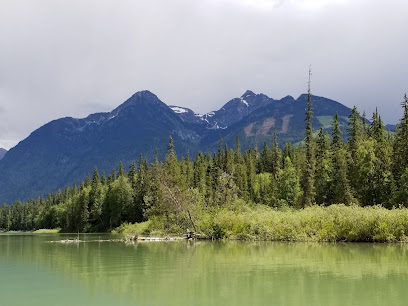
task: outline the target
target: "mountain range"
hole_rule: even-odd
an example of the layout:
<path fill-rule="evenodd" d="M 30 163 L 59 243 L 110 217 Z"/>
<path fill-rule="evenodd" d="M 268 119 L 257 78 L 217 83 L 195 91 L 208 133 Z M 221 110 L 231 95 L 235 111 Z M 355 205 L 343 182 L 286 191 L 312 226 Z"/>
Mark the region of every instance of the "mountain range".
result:
<path fill-rule="evenodd" d="M 266 140 L 270 145 L 275 130 L 280 146 L 287 142 L 298 143 L 304 139 L 304 123 L 307 95 L 303 94 L 296 99 L 289 95 L 277 101 L 263 94 L 257 94 L 248 90 L 241 97 L 230 100 L 221 109 L 202 115 L 196 113 L 192 110 L 184 107 L 166 105 L 155 95 L 148 91 L 137 92 L 117 108 L 107 113 L 96 113 L 82 119 L 67 117 L 52 121 L 32 132 L 30 136 L 8 151 L 4 158 L 0 160 L 0 203 L 10 202 L 41 196 L 80 181 L 96 167 L 102 172 L 110 173 L 113 168 L 117 168 L 120 160 L 127 167 L 142 154 L 152 162 L 156 149 L 160 159 L 164 157 L 169 136 L 172 136 L 178 156 L 195 156 L 199 151 L 214 152 L 218 146 L 220 136 L 229 147 L 235 147 L 236 137 L 239 137 L 242 148 L 262 146 Z M 335 101 L 323 97 L 313 96 L 314 117 L 312 126 L 317 130 L 322 127 L 329 132 L 334 115 L 338 111 L 341 126 L 345 129 L 350 112 L 349 108 Z"/>

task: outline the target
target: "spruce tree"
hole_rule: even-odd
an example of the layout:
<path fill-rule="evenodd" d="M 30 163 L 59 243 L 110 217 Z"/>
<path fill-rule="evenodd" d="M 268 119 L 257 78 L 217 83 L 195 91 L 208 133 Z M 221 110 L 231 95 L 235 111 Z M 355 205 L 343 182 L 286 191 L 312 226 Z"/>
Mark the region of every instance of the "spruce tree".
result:
<path fill-rule="evenodd" d="M 333 120 L 332 140 L 332 146 L 333 150 L 338 150 L 342 148 L 343 146 L 343 142 L 342 135 L 341 137 L 342 132 L 340 128 L 339 117 L 337 111 Z"/>
<path fill-rule="evenodd" d="M 377 115 L 376 126 L 374 131 L 375 149 L 375 176 L 373 180 L 375 188 L 374 189 L 374 195 L 373 204 L 383 204 L 387 205 L 392 197 L 395 190 L 395 186 L 394 179 L 392 173 L 392 163 L 391 165 L 392 148 L 386 136 L 386 130 L 380 115 Z"/>
<path fill-rule="evenodd" d="M 313 117 L 312 106 L 311 81 L 311 69 L 309 69 L 308 93 L 307 102 L 307 110 L 305 114 L 305 119 L 306 123 L 305 132 L 306 135 L 305 140 L 305 161 L 303 177 L 303 194 L 301 204 L 302 208 L 310 206 L 314 203 L 314 198 L 315 194 L 314 189 L 314 173 L 315 165 L 313 145 L 313 132 L 312 121 Z"/>
<path fill-rule="evenodd" d="M 122 161 L 120 161 L 119 166 L 118 176 L 120 177 L 124 177 L 125 176 L 125 172 L 124 167 Z"/>
<path fill-rule="evenodd" d="M 401 119 L 399 124 L 396 129 L 396 135 L 394 143 L 393 162 L 393 171 L 395 179 L 399 183 L 400 179 L 405 172 L 408 167 L 408 97 L 406 93 L 404 96 L 404 100 L 401 104 L 403 111 L 403 115 Z"/>
<path fill-rule="evenodd" d="M 355 106 L 354 106 L 349 117 L 348 130 L 348 135 L 349 137 L 348 142 L 350 150 L 352 157 L 352 159 L 354 159 L 358 144 L 361 139 L 362 135 L 362 129 L 361 118 L 360 114 Z"/>
<path fill-rule="evenodd" d="M 333 121 L 332 142 L 332 157 L 333 173 L 332 178 L 331 191 L 329 203 L 336 204 L 350 204 L 355 201 L 352 195 L 348 178 L 347 173 L 348 168 L 347 161 L 347 151 L 344 149 L 342 140 L 338 114 L 337 115 L 337 111 Z"/>
<path fill-rule="evenodd" d="M 321 128 L 316 141 L 316 158 L 315 181 L 315 193 L 316 191 L 315 199 L 317 204 L 327 204 L 329 196 L 328 193 L 330 188 L 331 182 L 332 170 L 332 165 L 330 157 L 330 150 L 329 137 L 327 133 L 324 133 L 323 128 Z"/>
<path fill-rule="evenodd" d="M 131 185 L 133 190 L 135 190 L 135 185 L 136 177 L 135 179 L 136 171 L 136 163 L 133 161 L 130 166 L 130 168 L 128 174 L 129 181 Z M 139 160 L 139 164 L 143 159 L 142 160 L 142 155 L 140 153 Z"/>
<path fill-rule="evenodd" d="M 348 137 L 349 135 L 348 143 L 348 147 L 350 154 L 349 171 L 350 185 L 353 191 L 355 191 L 359 188 L 358 183 L 359 179 L 358 164 L 361 164 L 358 160 L 359 157 L 358 152 L 359 146 L 361 145 L 363 137 L 363 128 L 360 114 L 355 106 L 354 106 L 351 113 L 349 117 L 348 130 Z"/>
<path fill-rule="evenodd" d="M 107 184 L 107 178 L 105 172 L 106 171 L 103 171 L 101 181 L 102 184 L 105 185 Z"/>
<path fill-rule="evenodd" d="M 285 164 L 284 168 L 280 171 L 280 175 L 279 175 L 277 192 L 279 201 L 278 202 L 278 206 L 284 206 L 288 205 L 294 207 L 292 206 L 297 206 L 298 202 L 299 196 L 301 192 L 298 175 L 289 157 L 285 157 Z"/>
<path fill-rule="evenodd" d="M 261 153 L 260 160 L 260 172 L 267 172 L 272 173 L 272 155 L 270 150 L 268 146 L 266 140 L 264 143 L 264 147 Z"/>
<path fill-rule="evenodd" d="M 236 146 L 234 160 L 236 165 L 237 164 L 242 163 L 242 155 L 240 143 L 238 135 L 236 138 Z"/>
<path fill-rule="evenodd" d="M 281 163 L 282 153 L 279 147 L 277 139 L 276 131 L 274 131 L 274 135 L 273 140 L 271 153 L 272 163 L 272 172 L 275 177 L 277 176 L 281 167 Z"/>
<path fill-rule="evenodd" d="M 91 188 L 89 196 L 89 219 L 90 225 L 95 231 L 100 221 L 100 219 L 102 211 L 102 205 L 103 199 L 101 184 L 99 174 L 97 168 L 98 167 L 95 167 L 93 175 Z"/>

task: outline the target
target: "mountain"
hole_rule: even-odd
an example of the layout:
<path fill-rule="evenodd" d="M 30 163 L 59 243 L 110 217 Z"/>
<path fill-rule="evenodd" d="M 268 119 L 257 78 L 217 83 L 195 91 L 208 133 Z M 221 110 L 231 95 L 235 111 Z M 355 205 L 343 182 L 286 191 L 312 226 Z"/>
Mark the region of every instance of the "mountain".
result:
<path fill-rule="evenodd" d="M 8 151 L 2 148 L 0 148 L 0 160 L 4 157 L 7 152 Z"/>
<path fill-rule="evenodd" d="M 163 157 L 170 134 L 173 138 L 179 153 L 187 154 L 189 149 L 192 155 L 198 151 L 194 149 L 199 136 L 192 130 L 185 127 L 183 122 L 167 105 L 162 102 L 153 94 L 147 91 L 143 91 L 136 94 L 110 113 L 99 113 L 91 115 L 84 119 L 66 118 L 55 120 L 34 131 L 31 135 L 9 151 L 7 155 L 0 162 L 0 203 L 26 199 L 40 195 L 45 195 L 49 192 L 81 180 L 97 166 L 100 171 L 110 172 L 121 160 L 126 167 L 134 160 L 137 160 L 141 153 L 145 156 L 154 156 L 155 149 L 159 149 L 159 157 Z"/>
<path fill-rule="evenodd" d="M 194 123 L 197 125 L 205 126 L 206 132 L 201 132 L 200 148 L 204 148 L 209 151 L 214 151 L 218 146 L 219 138 L 222 137 L 224 143 L 231 147 L 235 146 L 237 136 L 239 137 L 242 147 L 246 148 L 258 146 L 263 146 L 264 141 L 270 144 L 275 131 L 277 134 L 279 143 L 282 147 L 286 142 L 297 143 L 303 140 L 305 123 L 304 125 L 305 110 L 307 106 L 307 94 L 302 94 L 296 100 L 291 96 L 287 96 L 279 100 L 272 99 L 263 94 L 256 94 L 248 90 L 240 97 L 231 100 L 223 106 L 220 110 L 211 112 L 207 114 L 199 116 L 190 110 L 193 115 L 197 118 L 202 118 Z M 331 132 L 331 123 L 337 110 L 342 131 L 346 135 L 347 129 L 348 117 L 351 111 L 349 108 L 336 101 L 322 97 L 317 96 L 313 96 L 314 114 L 313 126 L 315 130 L 319 130 L 322 126 L 327 132 Z M 181 112 L 179 106 L 175 111 L 183 121 L 190 123 L 190 118 L 185 119 L 187 114 L 191 114 L 187 111 Z"/>
<path fill-rule="evenodd" d="M 196 124 L 204 126 L 208 129 L 226 129 L 231 125 L 237 122 L 257 109 L 267 105 L 276 100 L 270 98 L 263 94 L 256 94 L 249 90 L 248 90 L 239 98 L 235 98 L 226 103 L 222 108 L 216 111 L 213 111 L 203 115 L 198 114 L 188 108 L 177 106 L 170 106 L 171 109 L 186 123 Z"/>
<path fill-rule="evenodd" d="M 231 100 L 223 106 L 220 110 L 207 114 L 203 116 L 208 123 L 209 127 L 213 129 L 226 129 L 230 126 L 239 121 L 261 107 L 268 105 L 274 102 L 275 100 L 270 98 L 265 95 L 261 94 L 254 94 L 252 91 L 248 90 L 239 98 L 236 98 Z"/>
<path fill-rule="evenodd" d="M 394 132 L 396 127 L 396 125 L 388 124 L 385 126 L 388 131 Z"/>
<path fill-rule="evenodd" d="M 0 162 L 0 204 L 42 196 L 76 182 L 82 181 L 88 173 L 92 173 L 94 166 L 108 174 L 122 161 L 126 168 L 142 154 L 152 162 L 157 148 L 159 159 L 164 157 L 169 137 L 172 136 L 178 156 L 195 156 L 199 151 L 214 152 L 218 146 L 220 136 L 229 147 L 234 147 L 238 135 L 243 149 L 256 146 L 262 146 L 265 141 L 270 144 L 275 130 L 281 147 L 286 142 L 298 143 L 304 139 L 304 120 L 307 95 L 301 95 L 296 99 L 290 96 L 277 100 L 270 98 L 263 94 L 256 94 L 248 90 L 241 97 L 232 99 L 217 111 L 201 115 L 188 108 L 177 106 L 168 106 L 150 91 L 142 91 L 135 94 L 111 112 L 92 114 L 85 118 L 79 119 L 67 117 L 52 121 L 39 128 L 9 151 Z M 330 132 L 333 118 L 337 110 L 342 128 L 345 133 L 350 112 L 349 108 L 335 101 L 313 95 L 314 115 L 313 126 L 317 131 L 321 127 Z"/>

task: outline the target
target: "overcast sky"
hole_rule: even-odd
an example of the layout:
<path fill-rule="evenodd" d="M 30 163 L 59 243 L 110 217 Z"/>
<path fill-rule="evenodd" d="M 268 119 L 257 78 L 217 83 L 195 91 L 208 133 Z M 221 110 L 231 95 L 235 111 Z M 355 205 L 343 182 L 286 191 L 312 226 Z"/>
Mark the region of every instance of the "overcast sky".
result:
<path fill-rule="evenodd" d="M 31 132 L 51 120 L 66 116 L 83 117 L 91 113 L 112 110 L 134 93 L 141 90 L 151 90 L 165 103 L 188 107 L 200 113 L 218 109 L 229 100 L 243 94 L 247 88 L 277 99 L 289 95 L 296 97 L 307 90 L 308 67 L 312 64 L 312 93 L 339 101 L 350 107 L 354 105 L 371 116 L 377 105 L 385 123 L 396 123 L 402 115 L 400 103 L 408 89 L 408 0 L 143 0 L 0 0 L 0 147 L 9 148 L 28 136 Z"/>

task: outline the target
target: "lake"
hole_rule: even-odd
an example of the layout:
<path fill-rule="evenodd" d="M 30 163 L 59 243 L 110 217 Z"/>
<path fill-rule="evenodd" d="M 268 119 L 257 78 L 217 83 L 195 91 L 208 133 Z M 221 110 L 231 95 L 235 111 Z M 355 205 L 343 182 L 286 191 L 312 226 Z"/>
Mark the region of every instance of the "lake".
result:
<path fill-rule="evenodd" d="M 305 243 L 181 241 L 177 242 L 141 242 L 133 244 L 118 242 L 89 242 L 64 244 L 51 241 L 77 237 L 77 234 L 0 234 L 0 305 L 206 305 L 404 305 L 408 304 L 408 244 L 331 244 Z M 80 234 L 80 240 L 108 239 L 114 237 L 106 234 Z"/>

